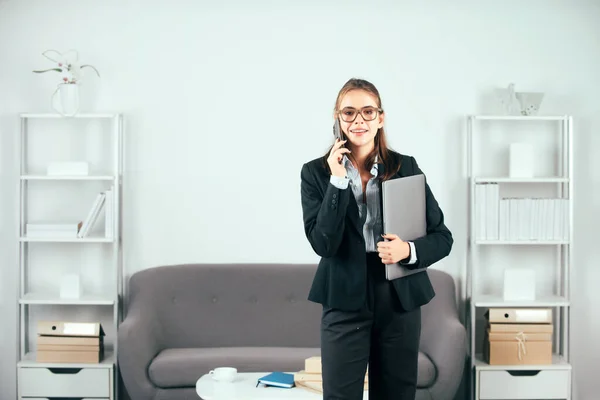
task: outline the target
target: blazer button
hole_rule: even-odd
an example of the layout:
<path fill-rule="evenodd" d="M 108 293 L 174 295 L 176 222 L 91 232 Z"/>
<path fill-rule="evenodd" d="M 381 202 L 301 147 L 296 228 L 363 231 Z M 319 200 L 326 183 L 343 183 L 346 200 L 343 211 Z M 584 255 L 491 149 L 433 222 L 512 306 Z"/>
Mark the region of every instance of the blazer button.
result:
<path fill-rule="evenodd" d="M 337 196 L 337 195 L 335 192 L 333 195 L 334 200 L 336 198 Z"/>

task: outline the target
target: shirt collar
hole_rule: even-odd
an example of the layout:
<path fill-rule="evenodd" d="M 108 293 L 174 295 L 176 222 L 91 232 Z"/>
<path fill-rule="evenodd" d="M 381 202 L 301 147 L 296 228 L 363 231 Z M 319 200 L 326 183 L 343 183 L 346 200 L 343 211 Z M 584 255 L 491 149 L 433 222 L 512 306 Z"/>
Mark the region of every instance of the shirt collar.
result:
<path fill-rule="evenodd" d="M 378 162 L 379 158 L 378 155 L 376 155 L 373 166 L 370 172 L 373 177 L 377 177 L 379 169 L 379 165 Z M 347 170 L 350 168 L 354 170 L 356 170 L 349 158 L 344 153 L 342 161 L 344 165 Z"/>

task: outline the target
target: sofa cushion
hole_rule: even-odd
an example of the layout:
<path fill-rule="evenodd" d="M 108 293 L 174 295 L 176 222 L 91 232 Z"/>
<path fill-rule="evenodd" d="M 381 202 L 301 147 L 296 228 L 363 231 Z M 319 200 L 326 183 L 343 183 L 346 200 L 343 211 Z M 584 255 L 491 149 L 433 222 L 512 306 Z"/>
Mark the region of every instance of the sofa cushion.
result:
<path fill-rule="evenodd" d="M 271 346 L 280 347 L 320 347 L 320 322 L 322 310 L 321 305 L 308 301 L 307 297 L 316 269 L 315 264 L 189 264 L 176 266 L 162 266 L 139 271 L 130 279 L 132 292 L 141 291 L 145 295 L 139 300 L 147 302 L 143 309 L 150 311 L 160 327 L 161 341 L 165 348 L 253 347 Z"/>
<path fill-rule="evenodd" d="M 198 379 L 212 369 L 222 366 L 229 366 L 237 368 L 241 372 L 298 371 L 304 369 L 304 360 L 309 357 L 320 355 L 320 348 L 270 347 L 237 347 L 223 348 L 216 347 L 212 348 L 189 348 L 167 349 L 162 351 L 154 358 L 149 367 L 149 378 L 155 385 L 163 388 L 182 387 L 193 387 Z"/>
<path fill-rule="evenodd" d="M 149 366 L 149 378 L 156 386 L 164 388 L 185 387 L 193 387 L 202 375 L 219 366 L 234 366 L 241 372 L 299 371 L 304 369 L 304 359 L 320 354 L 320 350 L 316 348 L 289 348 L 267 347 L 238 347 L 232 348 L 170 349 L 164 350 L 157 355 Z M 434 383 L 436 374 L 434 365 L 426 355 L 420 351 L 418 361 L 418 387 L 429 387 Z"/>

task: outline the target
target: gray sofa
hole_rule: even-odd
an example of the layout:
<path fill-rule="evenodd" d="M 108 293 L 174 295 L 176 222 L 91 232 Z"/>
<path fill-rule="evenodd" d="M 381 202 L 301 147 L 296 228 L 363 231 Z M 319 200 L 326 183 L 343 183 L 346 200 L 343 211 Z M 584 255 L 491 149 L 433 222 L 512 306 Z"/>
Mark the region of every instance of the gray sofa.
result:
<path fill-rule="evenodd" d="M 171 399 L 198 399 L 194 386 L 199 377 L 218 366 L 235 366 L 238 370 L 256 372 L 280 370 L 295 371 L 303 369 L 305 358 L 319 354 L 320 305 L 305 300 L 317 265 L 307 264 L 187 264 L 155 267 L 137 272 L 129 279 L 129 303 L 126 316 L 119 329 L 119 365 L 124 386 L 132 400 Z M 452 400 L 461 381 L 466 353 L 466 333 L 458 318 L 454 282 L 451 276 L 439 270 L 429 269 L 429 273 L 437 296 L 423 308 L 421 349 L 418 378 L 418 400 Z"/>

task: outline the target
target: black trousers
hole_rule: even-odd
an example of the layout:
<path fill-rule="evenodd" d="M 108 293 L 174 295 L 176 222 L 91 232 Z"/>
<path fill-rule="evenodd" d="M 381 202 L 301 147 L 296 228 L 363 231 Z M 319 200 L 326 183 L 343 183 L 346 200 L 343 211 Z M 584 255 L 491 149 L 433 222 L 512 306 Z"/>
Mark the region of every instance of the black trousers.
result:
<path fill-rule="evenodd" d="M 357 311 L 345 311 L 324 307 L 321 324 L 321 348 L 324 400 L 359 400 L 363 398 L 364 383 L 368 365 L 368 387 L 370 400 L 415 400 L 416 390 L 419 346 L 421 329 L 421 308 L 408 312 L 402 310 L 391 282 L 385 279 L 385 268 L 377 253 L 368 253 L 367 300 L 363 308 Z"/>

